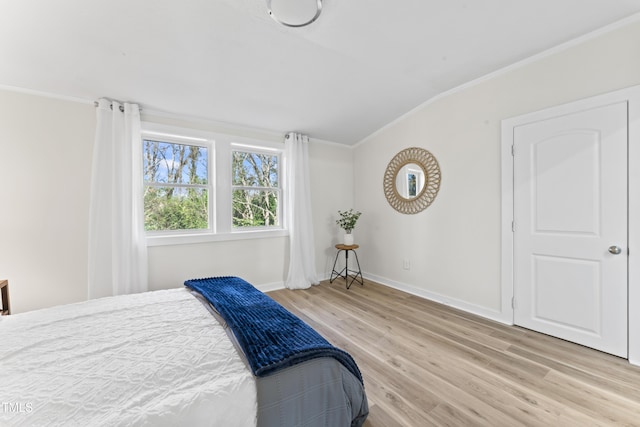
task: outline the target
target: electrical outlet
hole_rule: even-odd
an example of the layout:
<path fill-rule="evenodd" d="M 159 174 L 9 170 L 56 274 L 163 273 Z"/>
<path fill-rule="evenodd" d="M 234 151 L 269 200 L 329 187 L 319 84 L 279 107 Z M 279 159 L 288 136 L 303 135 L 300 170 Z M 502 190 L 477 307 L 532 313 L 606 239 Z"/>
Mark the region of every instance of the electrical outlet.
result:
<path fill-rule="evenodd" d="M 403 269 L 406 270 L 410 270 L 411 268 L 411 264 L 410 260 L 406 259 L 404 259 L 403 262 Z"/>

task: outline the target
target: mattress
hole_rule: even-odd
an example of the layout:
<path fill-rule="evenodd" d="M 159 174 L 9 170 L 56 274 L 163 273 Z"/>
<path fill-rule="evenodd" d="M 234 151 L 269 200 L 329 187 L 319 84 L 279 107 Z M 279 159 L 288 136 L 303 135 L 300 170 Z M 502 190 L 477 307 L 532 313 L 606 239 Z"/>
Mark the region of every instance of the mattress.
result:
<path fill-rule="evenodd" d="M 255 379 L 227 336 L 225 331 L 200 302 L 185 289 L 175 289 L 100 299 L 15 315 L 2 317 L 0 321 L 0 363 L 2 367 L 2 383 L 0 387 L 0 425 L 23 426 L 57 425 L 72 426 L 163 426 L 167 425 L 214 426 L 256 426 L 257 414 L 257 395 Z"/>

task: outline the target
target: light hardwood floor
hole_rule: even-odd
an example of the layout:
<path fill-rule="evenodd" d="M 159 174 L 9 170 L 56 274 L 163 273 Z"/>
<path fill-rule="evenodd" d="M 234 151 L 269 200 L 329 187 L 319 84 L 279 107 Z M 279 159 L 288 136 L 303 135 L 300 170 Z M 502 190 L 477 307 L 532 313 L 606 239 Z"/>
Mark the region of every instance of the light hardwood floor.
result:
<path fill-rule="evenodd" d="M 356 284 L 346 291 L 343 279 L 330 284 L 326 282 L 307 290 L 269 292 L 270 296 L 311 325 L 335 345 L 351 353 L 362 371 L 371 412 L 365 424 L 369 427 L 412 426 L 547 426 L 640 425 L 640 369 L 619 358 L 518 327 L 510 327 L 368 281 L 362 287 Z"/>

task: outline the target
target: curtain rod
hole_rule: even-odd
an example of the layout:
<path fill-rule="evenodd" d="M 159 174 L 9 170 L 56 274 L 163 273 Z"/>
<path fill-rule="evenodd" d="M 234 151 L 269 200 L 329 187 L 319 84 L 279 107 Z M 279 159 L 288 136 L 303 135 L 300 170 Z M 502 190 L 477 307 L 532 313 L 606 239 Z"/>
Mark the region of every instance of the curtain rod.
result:
<path fill-rule="evenodd" d="M 119 110 L 122 112 L 124 112 L 124 106 L 122 105 L 120 105 Z M 94 107 L 98 107 L 99 103 L 98 101 L 94 101 Z M 110 106 L 111 109 L 113 109 L 113 103 L 111 103 Z M 139 107 L 139 112 L 142 112 L 142 108 Z"/>

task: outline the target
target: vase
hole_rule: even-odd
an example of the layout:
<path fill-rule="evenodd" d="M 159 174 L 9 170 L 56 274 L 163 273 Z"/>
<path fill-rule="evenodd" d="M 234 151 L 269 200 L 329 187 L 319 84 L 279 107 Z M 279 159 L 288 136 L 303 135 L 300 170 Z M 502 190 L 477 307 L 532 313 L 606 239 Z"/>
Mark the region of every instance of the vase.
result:
<path fill-rule="evenodd" d="M 354 244 L 354 239 L 353 234 L 349 233 L 345 233 L 344 236 L 343 241 L 344 245 L 348 245 L 349 246 Z"/>

